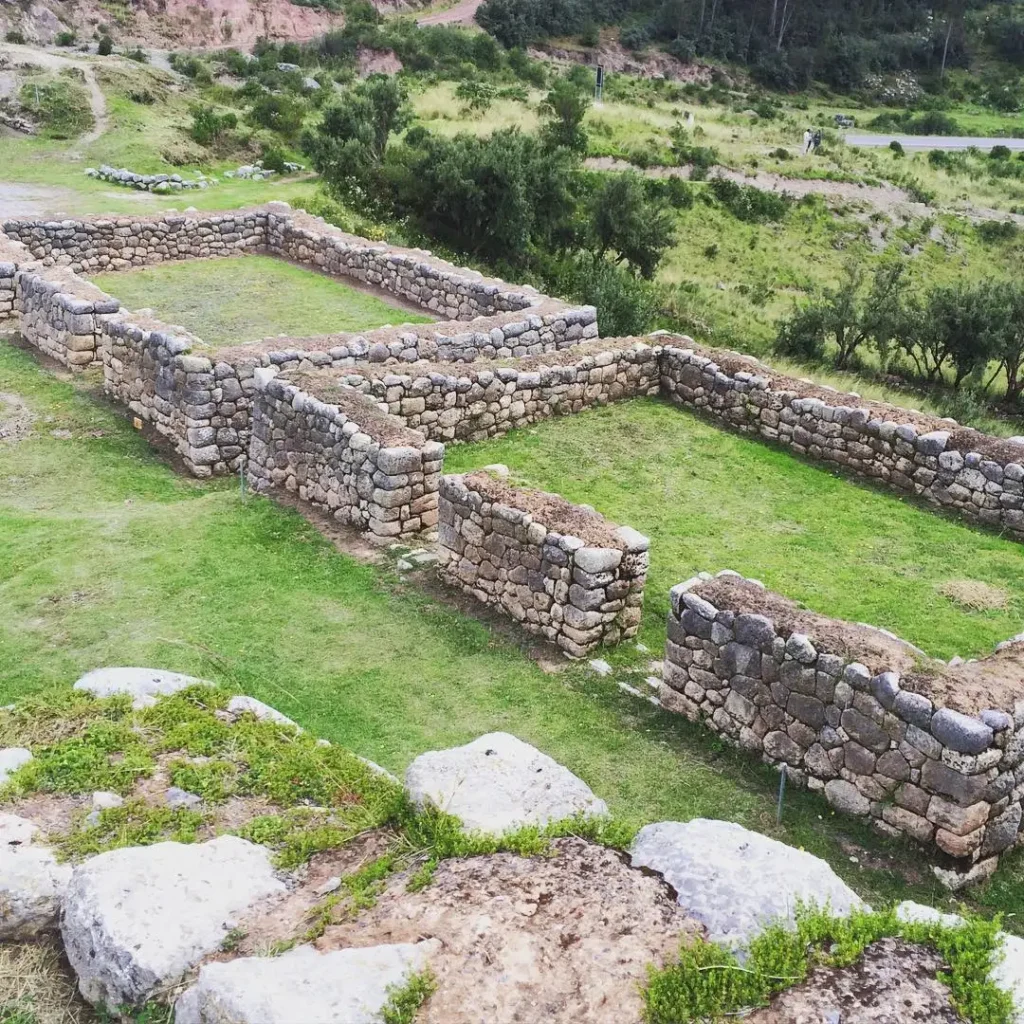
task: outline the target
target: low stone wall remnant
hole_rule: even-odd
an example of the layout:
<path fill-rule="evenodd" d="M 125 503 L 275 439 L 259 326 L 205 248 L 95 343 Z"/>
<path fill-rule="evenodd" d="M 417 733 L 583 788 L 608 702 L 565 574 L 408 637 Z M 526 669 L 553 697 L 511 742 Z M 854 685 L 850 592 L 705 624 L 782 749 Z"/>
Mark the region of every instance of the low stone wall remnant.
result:
<path fill-rule="evenodd" d="M 539 634 L 573 656 L 581 657 L 598 645 L 615 643 L 635 636 L 639 627 L 648 562 L 648 539 L 628 527 L 616 527 L 588 507 L 572 505 L 560 496 L 510 487 L 486 471 L 465 475 L 444 475 L 440 485 L 439 572 L 444 580 L 511 616 L 529 631 Z"/>
<path fill-rule="evenodd" d="M 321 398 L 287 381 L 257 370 L 248 467 L 249 483 L 260 493 L 275 488 L 286 490 L 345 524 L 367 532 L 374 539 L 386 541 L 412 537 L 437 524 L 438 490 L 444 446 L 402 426 L 357 392 L 342 386 L 320 391 Z"/>
<path fill-rule="evenodd" d="M 989 436 L 946 419 L 940 419 L 883 403 L 877 403 L 780 375 L 752 359 L 725 351 L 701 349 L 686 338 L 684 347 L 666 346 L 662 353 L 662 392 L 674 400 L 741 431 L 784 446 L 810 459 L 822 461 L 956 512 L 968 520 L 1007 530 L 1019 540 L 1024 538 L 1024 443 Z"/>
<path fill-rule="evenodd" d="M 713 577 L 696 577 L 672 589 L 661 699 L 664 706 L 706 726 L 727 740 L 785 769 L 790 779 L 821 792 L 837 810 L 867 818 L 884 834 L 908 836 L 932 851 L 943 879 L 954 886 L 986 877 L 994 871 L 1000 854 L 1017 843 L 1022 813 L 1024 742 L 1024 698 L 1018 683 L 1024 676 L 1024 636 L 1005 643 L 989 659 L 952 666 L 934 660 L 883 630 L 834 620 L 812 613 L 732 572 Z"/>

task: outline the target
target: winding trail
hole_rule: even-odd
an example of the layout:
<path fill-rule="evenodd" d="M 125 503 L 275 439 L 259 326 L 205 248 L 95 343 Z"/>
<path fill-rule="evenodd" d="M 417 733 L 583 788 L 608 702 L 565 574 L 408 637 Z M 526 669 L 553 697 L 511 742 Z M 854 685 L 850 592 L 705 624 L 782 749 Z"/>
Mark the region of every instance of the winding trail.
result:
<path fill-rule="evenodd" d="M 59 53 L 26 45 L 5 43 L 0 46 L 0 56 L 9 56 L 13 62 L 31 64 L 51 70 L 59 71 L 69 67 L 82 71 L 94 121 L 93 128 L 76 139 L 76 146 L 88 146 L 106 132 L 109 126 L 109 119 L 106 99 L 95 77 L 94 64 L 86 60 L 71 58 Z"/>

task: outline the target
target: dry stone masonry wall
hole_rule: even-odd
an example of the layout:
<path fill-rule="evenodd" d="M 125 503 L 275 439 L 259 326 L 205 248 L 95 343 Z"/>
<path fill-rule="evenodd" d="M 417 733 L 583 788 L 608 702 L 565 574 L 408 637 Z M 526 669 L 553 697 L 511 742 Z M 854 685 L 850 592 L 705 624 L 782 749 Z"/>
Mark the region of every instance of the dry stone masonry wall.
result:
<path fill-rule="evenodd" d="M 414 536 L 437 524 L 438 490 L 444 447 L 384 416 L 371 401 L 351 389 L 337 388 L 326 402 L 290 383 L 257 371 L 248 470 L 250 482 L 258 492 L 280 487 L 342 522 L 367 532 L 371 538 L 387 541 Z"/>
<path fill-rule="evenodd" d="M 517 620 L 527 630 L 539 634 L 578 658 L 600 644 L 617 642 L 635 636 L 639 627 L 648 561 L 648 539 L 628 527 L 616 528 L 588 507 L 572 505 L 556 495 L 514 489 L 485 472 L 442 477 L 440 490 L 439 569 L 442 578 Z"/>
<path fill-rule="evenodd" d="M 840 466 L 847 471 L 884 483 L 894 489 L 957 512 L 965 518 L 1008 531 L 1018 539 L 1024 538 L 1024 444 L 988 436 L 957 424 L 885 404 L 864 402 L 859 396 L 832 391 L 774 373 L 757 362 L 731 353 L 701 350 L 688 344 L 686 348 L 666 347 L 662 354 L 662 391 L 673 400 L 708 415 L 736 429 L 785 446 L 806 457 Z"/>
<path fill-rule="evenodd" d="M 905 835 L 929 848 L 952 885 L 987 877 L 995 868 L 1000 853 L 1018 843 L 1024 787 L 1024 697 L 1015 683 L 1024 677 L 1024 637 L 1009 642 L 988 659 L 954 668 L 928 659 L 913 647 L 882 631 L 805 612 L 757 583 L 728 573 L 714 579 L 697 577 L 672 589 L 661 700 L 664 706 L 706 726 L 730 741 L 785 769 L 790 778 L 820 792 L 840 811 L 869 818 L 883 833 Z"/>

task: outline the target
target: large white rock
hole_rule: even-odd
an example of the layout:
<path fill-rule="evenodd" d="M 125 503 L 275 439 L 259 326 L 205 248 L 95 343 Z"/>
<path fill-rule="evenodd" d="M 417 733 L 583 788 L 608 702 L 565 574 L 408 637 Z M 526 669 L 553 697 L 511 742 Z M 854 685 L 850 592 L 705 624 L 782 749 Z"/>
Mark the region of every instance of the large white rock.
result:
<path fill-rule="evenodd" d="M 167 842 L 151 846 L 117 849 L 92 858 L 75 867 L 65 899 L 61 930 L 69 962 L 77 974 L 81 993 L 92 1004 L 114 1006 L 140 1004 L 160 985 L 175 982 L 202 957 L 218 949 L 225 936 L 254 904 L 283 892 L 286 886 L 274 875 L 267 849 L 233 836 L 223 836 L 196 846 Z"/>
<path fill-rule="evenodd" d="M 661 874 L 678 893 L 678 903 L 705 925 L 712 940 L 734 947 L 744 947 L 769 923 L 777 920 L 792 927 L 797 904 L 828 906 L 834 914 L 843 915 L 866 905 L 832 870 L 824 860 L 731 822 L 695 818 L 689 822 L 662 822 L 645 826 L 637 835 L 631 852 L 633 867 L 648 867 Z"/>
<path fill-rule="evenodd" d="M 32 759 L 32 753 L 26 748 L 18 747 L 0 748 L 0 788 L 6 783 L 10 775 L 23 765 Z"/>
<path fill-rule="evenodd" d="M 173 672 L 163 670 L 137 667 L 96 668 L 82 676 L 74 685 L 74 689 L 87 691 L 100 698 L 108 697 L 118 694 L 130 694 L 135 708 L 149 707 L 156 703 L 156 697 L 172 694 L 193 685 L 210 685 L 207 681 Z"/>
<path fill-rule="evenodd" d="M 409 765 L 405 777 L 405 785 L 411 799 L 420 807 L 432 805 L 460 819 L 467 829 L 497 835 L 523 825 L 542 825 L 579 814 L 599 816 L 608 814 L 607 807 L 581 779 L 540 751 L 509 734 L 499 732 L 484 735 L 465 746 L 421 754 Z"/>
<path fill-rule="evenodd" d="M 381 1012 L 389 997 L 389 988 L 402 986 L 410 975 L 425 967 L 428 955 L 438 944 L 434 941 L 347 949 L 320 954 L 312 946 L 300 946 L 277 958 L 254 957 L 204 965 L 195 984 L 180 996 L 175 1006 L 175 1024 L 360 1024 L 379 1024 Z"/>
<path fill-rule="evenodd" d="M 10 814 L 0 814 L 0 941 L 25 941 L 56 928 L 60 907 L 72 873 L 72 866 L 58 863 L 52 851 L 45 846 L 35 844 L 41 833 L 32 821 Z"/>
<path fill-rule="evenodd" d="M 999 988 L 1010 995 L 1014 1003 L 1014 1020 L 1024 1024 L 1024 939 L 1004 932 L 999 932 L 1000 946 L 997 962 L 991 971 L 990 980 Z M 905 900 L 896 907 L 896 917 L 905 922 L 939 922 L 949 927 L 956 927 L 963 924 L 963 918 L 955 914 L 944 913 L 932 907 Z"/>

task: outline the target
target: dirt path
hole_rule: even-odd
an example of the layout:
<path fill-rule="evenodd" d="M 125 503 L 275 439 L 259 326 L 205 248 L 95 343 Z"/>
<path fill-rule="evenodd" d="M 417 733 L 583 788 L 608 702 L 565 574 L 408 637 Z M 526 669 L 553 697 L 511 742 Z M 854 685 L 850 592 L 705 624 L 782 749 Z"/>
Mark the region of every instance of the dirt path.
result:
<path fill-rule="evenodd" d="M 468 24 L 473 22 L 477 11 L 482 4 L 484 0 L 460 0 L 454 6 L 442 11 L 417 19 L 417 24 L 421 26 L 459 24 Z"/>
<path fill-rule="evenodd" d="M 0 55 L 6 55 L 20 63 L 30 63 L 50 70 L 59 71 L 72 66 L 83 73 L 94 121 L 93 129 L 78 138 L 75 143 L 80 146 L 87 146 L 107 131 L 109 120 L 106 100 L 95 77 L 94 67 L 91 62 L 72 58 L 52 51 L 26 45 L 5 43 L 0 49 Z"/>

